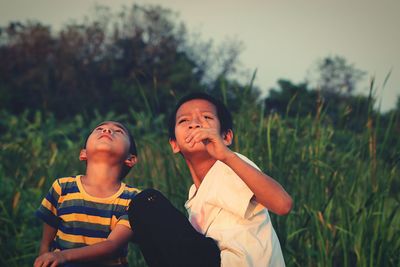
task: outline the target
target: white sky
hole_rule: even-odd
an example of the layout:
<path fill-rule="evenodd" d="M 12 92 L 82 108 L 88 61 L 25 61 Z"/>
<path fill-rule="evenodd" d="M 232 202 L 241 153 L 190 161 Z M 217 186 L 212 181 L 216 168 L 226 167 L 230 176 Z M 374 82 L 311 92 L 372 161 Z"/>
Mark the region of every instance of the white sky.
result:
<path fill-rule="evenodd" d="M 123 5 L 129 6 L 134 3 L 145 4 L 158 4 L 178 12 L 182 20 L 191 32 L 200 31 L 203 40 L 213 39 L 216 45 L 228 38 L 240 40 L 245 45 L 240 60 L 243 66 L 251 71 L 257 69 L 256 84 L 266 93 L 270 87 L 276 87 L 276 81 L 282 77 L 297 83 L 304 81 L 313 65 L 317 60 L 329 55 L 337 55 L 345 57 L 348 62 L 369 73 L 364 83 L 360 84 L 360 91 L 367 94 L 369 80 L 373 75 L 376 80 L 378 99 L 382 101 L 382 111 L 394 107 L 397 98 L 400 94 L 400 0 L 394 0 L 290 0 L 204 0 L 200 1 L 176 0 L 72 0 L 65 1 L 56 0 L 0 0 L 0 25 L 5 25 L 11 20 L 25 21 L 30 18 L 57 28 L 73 19 L 80 21 L 86 15 L 90 15 L 93 9 L 94 3 L 110 6 L 117 12 Z M 381 86 L 390 69 L 392 74 L 384 90 Z"/>

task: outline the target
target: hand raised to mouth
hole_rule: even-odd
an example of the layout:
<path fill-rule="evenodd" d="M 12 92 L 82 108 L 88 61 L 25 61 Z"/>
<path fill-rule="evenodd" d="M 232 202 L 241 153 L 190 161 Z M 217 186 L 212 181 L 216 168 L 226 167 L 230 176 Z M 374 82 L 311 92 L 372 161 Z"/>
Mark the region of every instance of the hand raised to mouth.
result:
<path fill-rule="evenodd" d="M 203 116 L 198 108 L 196 108 L 195 113 L 198 118 L 200 123 L 200 127 L 196 128 L 188 134 L 185 140 L 192 148 L 196 143 L 202 142 L 205 146 L 209 154 L 214 158 L 218 160 L 224 160 L 233 154 L 234 154 L 226 145 L 230 145 L 233 137 L 233 134 L 231 130 L 221 135 L 220 130 L 216 127 L 208 122 L 205 116 Z"/>

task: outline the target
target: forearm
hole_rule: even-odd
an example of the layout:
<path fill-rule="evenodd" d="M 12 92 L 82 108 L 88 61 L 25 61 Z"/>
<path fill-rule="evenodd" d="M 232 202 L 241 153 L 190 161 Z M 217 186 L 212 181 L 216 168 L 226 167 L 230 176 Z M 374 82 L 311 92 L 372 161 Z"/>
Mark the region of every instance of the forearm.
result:
<path fill-rule="evenodd" d="M 110 240 L 106 240 L 99 243 L 88 246 L 60 251 L 61 254 L 67 262 L 76 261 L 90 261 L 102 259 L 111 257 L 117 251 L 119 246 L 115 241 Z"/>
<path fill-rule="evenodd" d="M 121 225 L 117 225 L 113 231 L 109 235 L 107 240 L 98 243 L 83 247 L 79 248 L 70 249 L 46 253 L 38 257 L 35 261 L 34 265 L 35 267 L 50 266 L 56 266 L 61 265 L 67 262 L 80 261 L 94 261 L 106 259 L 114 256 L 117 251 L 120 247 L 125 246 L 132 237 L 132 231 L 128 227 Z"/>
<path fill-rule="evenodd" d="M 39 255 L 41 255 L 47 252 L 49 252 L 51 243 L 56 235 L 57 229 L 45 223 L 44 222 L 43 227 L 42 238 L 39 251 Z"/>
<path fill-rule="evenodd" d="M 39 252 L 39 256 L 45 253 L 50 251 L 50 244 L 43 244 L 43 242 L 40 246 Z"/>
<path fill-rule="evenodd" d="M 222 161 L 226 164 L 242 179 L 254 194 L 257 202 L 261 204 L 269 210 L 279 215 L 285 215 L 289 213 L 292 207 L 292 199 L 290 196 L 277 181 L 255 168 L 243 160 L 236 154 L 231 151 L 226 155 L 228 156 Z"/>

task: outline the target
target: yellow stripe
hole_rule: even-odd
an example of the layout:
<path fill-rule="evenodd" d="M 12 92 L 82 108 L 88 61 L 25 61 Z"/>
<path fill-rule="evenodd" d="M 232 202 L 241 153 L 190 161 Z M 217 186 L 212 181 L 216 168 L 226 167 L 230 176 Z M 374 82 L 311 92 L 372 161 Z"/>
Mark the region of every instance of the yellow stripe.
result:
<path fill-rule="evenodd" d="M 125 191 L 126 190 L 130 192 L 134 192 L 138 193 L 142 190 L 136 189 L 138 188 L 133 188 L 125 187 Z"/>
<path fill-rule="evenodd" d="M 76 235 L 66 234 L 64 233 L 60 230 L 58 230 L 57 235 L 60 239 L 70 242 L 75 243 L 83 243 L 89 245 L 95 244 L 103 241 L 107 239 L 106 238 L 102 238 L 88 237 L 80 235 Z"/>
<path fill-rule="evenodd" d="M 110 225 L 111 218 L 107 218 L 96 216 L 83 214 L 73 213 L 71 214 L 69 214 L 61 215 L 62 220 L 67 222 L 74 221 L 86 222 L 95 224 L 106 225 Z"/>
<path fill-rule="evenodd" d="M 128 220 L 120 219 L 117 223 L 117 225 L 123 225 L 129 228 L 130 230 L 131 228 L 130 224 Z"/>
<path fill-rule="evenodd" d="M 61 194 L 61 187 L 58 182 L 57 179 L 53 184 L 53 188 L 60 197 Z"/>
<path fill-rule="evenodd" d="M 62 201 L 64 202 L 70 200 L 82 200 L 81 194 L 78 192 L 76 193 L 70 193 L 64 196 L 63 197 Z"/>
<path fill-rule="evenodd" d="M 60 184 L 69 182 L 73 182 L 76 181 L 76 178 L 72 177 L 66 177 L 58 179 L 60 183 Z"/>
<path fill-rule="evenodd" d="M 56 208 L 45 198 L 44 198 L 41 204 L 46 208 L 52 213 L 56 216 L 57 216 L 56 213 Z"/>
<path fill-rule="evenodd" d="M 113 202 L 113 204 L 122 206 L 126 207 L 124 208 L 127 209 L 129 205 L 131 200 L 130 199 L 126 199 L 118 198 Z"/>
<path fill-rule="evenodd" d="M 102 204 L 112 204 L 124 206 L 127 208 L 128 207 L 131 200 L 129 199 L 116 198 L 113 202 L 109 203 L 106 203 L 96 199 L 90 199 L 91 202 L 94 202 Z M 66 195 L 59 199 L 59 203 L 71 200 L 77 200 L 75 199 L 82 200 L 82 194 L 79 192 L 75 192 L 77 193 L 70 193 Z"/>

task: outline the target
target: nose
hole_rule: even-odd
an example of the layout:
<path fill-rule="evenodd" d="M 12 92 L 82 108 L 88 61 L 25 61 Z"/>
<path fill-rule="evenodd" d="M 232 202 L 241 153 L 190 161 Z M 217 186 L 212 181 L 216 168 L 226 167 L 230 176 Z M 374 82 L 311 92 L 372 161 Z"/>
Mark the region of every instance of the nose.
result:
<path fill-rule="evenodd" d="M 190 129 L 201 128 L 201 125 L 199 120 L 195 117 L 196 118 L 194 118 L 190 121 L 189 128 Z"/>
<path fill-rule="evenodd" d="M 104 133 L 108 133 L 111 134 L 112 132 L 112 130 L 110 128 L 104 127 L 102 132 Z"/>

